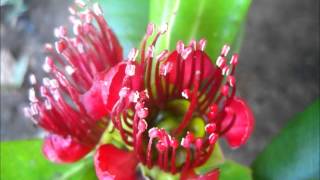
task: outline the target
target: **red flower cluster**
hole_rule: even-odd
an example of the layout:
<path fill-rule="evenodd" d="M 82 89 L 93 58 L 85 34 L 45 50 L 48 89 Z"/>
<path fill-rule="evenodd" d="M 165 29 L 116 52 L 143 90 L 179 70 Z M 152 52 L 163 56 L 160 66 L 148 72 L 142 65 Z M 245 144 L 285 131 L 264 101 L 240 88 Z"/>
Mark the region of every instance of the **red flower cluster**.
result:
<path fill-rule="evenodd" d="M 245 143 L 251 134 L 254 123 L 253 115 L 247 104 L 240 98 L 235 96 L 236 86 L 234 74 L 238 59 L 238 55 L 233 55 L 229 62 L 226 57 L 231 47 L 224 45 L 215 66 L 208 55 L 204 52 L 206 40 L 192 41 L 187 45 L 179 41 L 174 51 L 165 50 L 156 55 L 154 51 L 158 38 L 166 32 L 166 26 L 162 27 L 158 32 L 154 34 L 155 28 L 152 24 L 148 25 L 146 34 L 142 42 L 140 52 L 136 49 L 132 49 L 127 58 L 122 59 L 122 49 L 116 38 L 107 25 L 98 6 L 94 5 L 92 10 L 81 12 L 71 9 L 75 38 L 68 38 L 66 28 L 59 28 L 54 32 L 59 39 L 55 45 L 55 52 L 49 44 L 47 48 L 51 55 L 47 57 L 44 68 L 53 79 L 44 78 L 43 85 L 30 90 L 30 107 L 25 109 L 26 114 L 42 127 L 51 133 L 45 141 L 43 148 L 46 157 L 55 162 L 72 162 L 81 158 L 94 148 L 98 142 L 107 125 L 111 123 L 120 134 L 128 148 L 120 149 L 110 144 L 100 145 L 95 156 L 95 163 L 98 179 L 135 179 L 137 163 L 141 163 L 150 168 L 156 166 L 163 170 L 174 174 L 180 171 L 182 179 L 218 179 L 219 170 L 215 170 L 205 175 L 196 175 L 193 169 L 204 164 L 210 156 L 219 137 L 224 137 L 231 147 L 235 148 Z M 35 85 L 35 77 L 31 75 L 31 82 Z M 36 95 L 35 89 L 40 91 L 41 98 Z M 92 20 L 98 25 L 97 29 Z M 77 4 L 83 6 L 82 2 Z"/>

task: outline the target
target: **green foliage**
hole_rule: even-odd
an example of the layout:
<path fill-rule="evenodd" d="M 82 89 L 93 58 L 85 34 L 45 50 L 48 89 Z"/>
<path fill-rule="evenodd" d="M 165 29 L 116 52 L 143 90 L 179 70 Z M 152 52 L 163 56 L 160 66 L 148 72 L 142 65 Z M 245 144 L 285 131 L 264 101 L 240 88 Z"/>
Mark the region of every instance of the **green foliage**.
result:
<path fill-rule="evenodd" d="M 139 47 L 139 44 L 142 39 L 146 29 L 148 23 L 149 5 L 149 0 L 137 0 L 133 1 L 129 0 L 100 0 L 98 1 L 102 8 L 104 12 L 104 16 L 108 23 L 111 27 L 113 31 L 117 36 L 121 44 L 124 49 L 124 55 L 126 56 L 131 48 L 135 48 Z"/>
<path fill-rule="evenodd" d="M 60 180 L 72 179 L 77 180 L 87 180 L 96 179 L 93 163 L 92 157 L 88 157 L 88 158 L 76 163 L 68 165 L 64 165 L 54 164 L 45 159 L 42 154 L 41 149 L 42 141 L 38 140 L 23 140 L 19 141 L 1 142 L 0 151 L 1 149 L 1 168 L 0 179 L 7 180 L 14 180 L 23 178 L 25 180 L 49 180 L 53 179 Z"/>
<path fill-rule="evenodd" d="M 306 179 L 319 179 L 319 166 L 320 162 L 319 155 L 320 154 L 319 147 L 319 143 L 320 141 L 319 136 L 320 118 L 319 114 L 320 106 L 320 100 L 317 100 L 316 102 L 289 122 L 288 126 L 282 130 L 282 132 L 274 139 L 258 157 L 253 164 L 253 174 L 255 179 L 277 180 L 279 179 L 283 180 Z"/>
<path fill-rule="evenodd" d="M 222 180 L 233 180 L 237 179 L 242 180 L 250 180 L 252 179 L 251 175 L 252 173 L 250 168 L 246 167 L 235 162 L 230 160 L 227 160 L 227 161 L 219 166 L 220 170 L 220 175 L 219 179 Z"/>
<path fill-rule="evenodd" d="M 164 38 L 160 38 L 158 51 L 165 48 L 174 49 L 178 40 L 183 40 L 186 44 L 192 39 L 200 40 L 200 38 L 204 38 L 208 40 L 207 48 L 206 52 L 215 60 L 223 45 L 226 44 L 238 46 L 240 38 L 238 38 L 241 34 L 243 25 L 251 0 L 240 0 L 236 1 L 232 0 L 189 0 L 185 1 L 181 0 L 165 0 L 161 1 L 157 0 L 151 0 L 150 7 L 150 22 L 154 22 L 158 25 L 168 23 L 169 27 L 168 31 Z M 232 47 L 235 51 L 239 47 Z"/>

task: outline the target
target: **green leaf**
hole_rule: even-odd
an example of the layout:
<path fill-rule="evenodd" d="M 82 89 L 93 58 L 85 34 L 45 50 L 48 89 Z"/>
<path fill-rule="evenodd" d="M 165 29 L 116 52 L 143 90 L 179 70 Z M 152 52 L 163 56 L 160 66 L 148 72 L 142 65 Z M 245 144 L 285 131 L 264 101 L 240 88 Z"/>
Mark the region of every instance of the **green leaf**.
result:
<path fill-rule="evenodd" d="M 125 55 L 129 52 L 130 48 L 137 47 L 142 39 L 145 33 L 148 21 L 149 7 L 149 0 L 139 0 L 135 1 L 127 0 L 100 0 L 99 2 L 104 12 L 104 16 L 108 23 L 111 27 L 113 31 L 117 36 L 121 44 L 124 49 L 124 53 Z"/>
<path fill-rule="evenodd" d="M 23 177 L 24 180 L 52 180 L 50 179 L 61 180 L 71 179 L 78 180 L 91 180 L 97 179 L 95 174 L 92 157 L 89 157 L 80 161 L 76 163 L 64 165 L 54 164 L 45 159 L 41 152 L 41 148 L 42 142 L 39 140 L 21 140 L 17 141 L 13 141 L 1 142 L 1 172 L 0 179 L 11 180 L 20 179 Z"/>
<path fill-rule="evenodd" d="M 319 134 L 320 120 L 319 112 L 320 106 L 320 100 L 318 99 L 317 101 L 289 122 L 288 126 L 284 128 L 278 136 L 272 140 L 271 144 L 267 146 L 265 150 L 260 154 L 253 164 L 253 173 L 255 179 L 266 179 L 271 180 L 280 179 L 284 180 L 301 179 L 319 179 L 319 167 L 320 161 L 319 156 L 320 152 L 319 150 L 320 144 Z"/>
<path fill-rule="evenodd" d="M 251 174 L 252 174 L 250 169 L 233 161 L 229 160 L 227 160 L 227 161 L 219 166 L 220 170 L 220 175 L 219 179 L 222 180 L 233 180 L 237 179 L 242 180 L 250 180 L 252 179 Z"/>
<path fill-rule="evenodd" d="M 251 0 L 188 0 L 187 1 L 181 0 L 151 0 L 150 7 L 150 15 L 149 17 L 150 21 L 159 25 L 166 23 L 169 25 L 167 34 L 160 39 L 157 50 L 166 48 L 171 50 L 175 48 L 177 40 L 182 40 L 187 43 L 194 38 L 198 40 L 203 37 L 208 40 L 206 53 L 207 51 L 214 61 L 224 44 L 235 45 L 239 39 L 238 36 L 241 35 L 242 24 L 244 23 L 247 12 L 251 2 Z"/>

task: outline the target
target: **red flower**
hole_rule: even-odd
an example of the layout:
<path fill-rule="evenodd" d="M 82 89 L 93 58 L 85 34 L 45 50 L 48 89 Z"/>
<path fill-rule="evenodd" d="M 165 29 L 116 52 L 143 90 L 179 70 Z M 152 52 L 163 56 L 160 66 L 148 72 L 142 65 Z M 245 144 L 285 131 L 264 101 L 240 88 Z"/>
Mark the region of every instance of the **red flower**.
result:
<path fill-rule="evenodd" d="M 25 108 L 26 115 L 30 117 L 40 126 L 47 130 L 50 134 L 45 140 L 43 148 L 44 153 L 49 160 L 60 163 L 73 162 L 79 160 L 95 147 L 109 122 L 120 132 L 122 139 L 129 148 L 124 150 L 109 144 L 101 145 L 95 155 L 95 165 L 98 179 L 136 179 L 136 164 L 141 163 L 150 168 L 157 166 L 163 170 L 174 174 L 181 171 L 181 179 L 218 179 L 219 171 L 215 170 L 204 175 L 196 175 L 193 169 L 204 164 L 210 156 L 219 137 L 225 137 L 230 146 L 235 148 L 245 143 L 251 134 L 254 122 L 253 115 L 247 104 L 241 99 L 235 96 L 236 88 L 234 75 L 238 57 L 234 54 L 229 62 L 226 57 L 230 46 L 224 46 L 216 64 L 212 64 L 212 59 L 204 52 L 206 40 L 192 41 L 187 47 L 179 40 L 176 50 L 172 52 L 165 50 L 155 57 L 154 50 L 157 40 L 167 29 L 163 28 L 155 35 L 151 45 L 147 46 L 147 41 L 153 33 L 155 27 L 150 24 L 143 40 L 140 55 L 138 59 L 138 50 L 134 49 L 130 52 L 126 60 L 122 62 L 122 51 L 121 46 L 103 18 L 97 5 L 93 5 L 93 10 L 78 12 L 74 8 L 70 8 L 72 15 L 71 20 L 74 25 L 75 38 L 68 38 L 66 28 L 60 27 L 54 32 L 59 39 L 55 44 L 55 49 L 50 45 L 45 46 L 51 55 L 46 58 L 44 68 L 52 79 L 44 78 L 43 84 L 29 90 L 30 107 Z M 35 85 L 37 80 L 31 75 L 31 82 Z M 83 7 L 82 3 L 78 2 L 79 7 Z"/>
<path fill-rule="evenodd" d="M 112 68 L 107 76 L 109 87 L 96 86 L 93 91 L 100 91 L 105 94 L 107 109 L 114 125 L 119 131 L 124 141 L 129 146 L 133 148 L 138 160 L 149 168 L 156 166 L 165 171 L 173 173 L 182 172 L 182 178 L 191 178 L 196 176 L 193 172 L 194 168 L 201 166 L 210 156 L 219 137 L 225 137 L 230 146 L 234 148 L 238 147 L 246 142 L 252 131 L 254 123 L 253 115 L 247 104 L 241 99 L 235 96 L 236 88 L 234 74 L 238 59 L 238 55 L 232 55 L 230 62 L 226 59 L 230 46 L 224 46 L 215 66 L 210 58 L 204 51 L 206 40 L 200 40 L 197 44 L 194 40 L 186 47 L 182 42 L 178 42 L 176 50 L 170 53 L 166 50 L 162 51 L 158 56 L 154 57 L 154 48 L 159 37 L 166 30 L 160 30 L 155 36 L 150 46 L 146 48 L 146 42 L 153 32 L 154 26 L 149 25 L 142 44 L 139 63 L 136 59 L 139 51 L 134 48 L 130 53 L 126 62 L 121 63 L 122 68 L 116 67 Z M 199 177 L 217 177 L 219 173 L 215 170 L 211 173 Z M 101 168 L 100 163 L 96 163 L 96 169 L 111 171 L 107 168 Z M 200 127 L 193 127 L 194 121 L 199 121 L 195 125 Z M 180 107 L 187 104 L 187 108 Z M 109 158 L 105 158 L 106 163 Z"/>
<path fill-rule="evenodd" d="M 51 78 L 43 78 L 42 85 L 36 84 L 36 79 L 34 75 L 30 76 L 31 83 L 36 86 L 29 91 L 30 106 L 24 109 L 25 113 L 28 117 L 32 118 L 34 122 L 49 132 L 50 134 L 45 140 L 43 147 L 44 153 L 49 160 L 60 163 L 67 163 L 76 161 L 80 159 L 93 149 L 98 142 L 109 121 L 103 117 L 107 115 L 107 109 L 90 109 L 87 105 L 93 106 L 102 102 L 102 98 L 99 91 L 94 94 L 92 91 L 90 98 L 82 96 L 90 91 L 100 79 L 110 68 L 114 66 L 122 60 L 122 49 L 114 34 L 108 26 L 101 13 L 101 11 L 97 5 L 93 5 L 93 10 L 89 10 L 85 12 L 77 12 L 74 7 L 69 8 L 72 15 L 70 18 L 73 24 L 73 29 L 75 37 L 69 37 L 66 28 L 60 27 L 55 30 L 55 34 L 58 39 L 55 43 L 55 48 L 49 44 L 45 46 L 49 54 L 46 58 L 43 68 Z M 82 3 L 77 4 L 82 7 Z M 97 27 L 93 24 L 97 23 Z"/>

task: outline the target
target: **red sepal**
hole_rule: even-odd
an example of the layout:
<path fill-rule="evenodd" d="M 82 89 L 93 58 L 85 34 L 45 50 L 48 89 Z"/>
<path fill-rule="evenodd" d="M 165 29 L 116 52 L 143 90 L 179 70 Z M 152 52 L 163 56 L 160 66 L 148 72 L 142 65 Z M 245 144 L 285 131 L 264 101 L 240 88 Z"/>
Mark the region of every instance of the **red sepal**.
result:
<path fill-rule="evenodd" d="M 105 144 L 105 145 L 100 146 L 95 155 L 94 160 L 95 167 L 97 176 L 100 180 L 132 180 L 136 179 L 136 168 L 138 161 L 134 153 L 119 149 L 114 146 L 109 144 Z"/>
<path fill-rule="evenodd" d="M 63 137 L 58 135 L 52 134 L 45 138 L 42 150 L 47 159 L 53 162 L 58 163 L 71 163 L 79 160 L 85 156 L 87 154 L 94 148 L 80 144 L 76 141 L 70 137 Z"/>
<path fill-rule="evenodd" d="M 246 103 L 245 101 L 237 97 L 236 97 L 231 100 L 231 101 L 228 106 L 235 116 L 233 121 L 234 121 L 232 125 L 229 130 L 224 134 L 225 138 L 229 145 L 233 148 L 237 148 L 243 144 L 245 144 L 249 138 L 253 130 L 254 124 L 254 116 L 250 108 Z M 228 126 L 232 120 L 232 117 L 228 116 L 223 120 L 223 122 L 222 126 Z"/>

